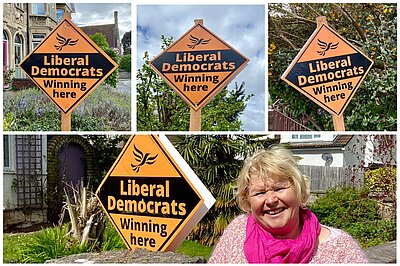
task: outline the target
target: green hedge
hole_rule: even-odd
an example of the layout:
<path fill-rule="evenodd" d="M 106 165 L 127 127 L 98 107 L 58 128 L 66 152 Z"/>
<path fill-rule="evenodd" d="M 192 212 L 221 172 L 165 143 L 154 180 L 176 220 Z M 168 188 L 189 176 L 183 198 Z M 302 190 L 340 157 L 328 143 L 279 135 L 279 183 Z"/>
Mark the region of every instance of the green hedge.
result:
<path fill-rule="evenodd" d="M 356 189 L 349 187 L 343 187 L 343 188 L 328 190 L 326 194 L 322 197 L 318 198 L 316 202 L 309 207 L 317 216 L 321 224 L 338 228 L 347 232 L 359 241 L 360 245 L 365 248 L 382 244 L 396 239 L 396 222 L 382 220 L 379 215 L 377 202 L 368 197 L 369 190 L 365 188 L 361 189 Z"/>

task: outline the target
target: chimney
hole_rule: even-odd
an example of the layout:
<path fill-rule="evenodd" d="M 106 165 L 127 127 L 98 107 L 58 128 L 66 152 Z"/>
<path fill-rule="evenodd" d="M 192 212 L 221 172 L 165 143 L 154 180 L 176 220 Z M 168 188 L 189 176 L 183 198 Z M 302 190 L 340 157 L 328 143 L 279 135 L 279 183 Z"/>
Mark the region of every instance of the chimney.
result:
<path fill-rule="evenodd" d="M 117 47 L 120 51 L 121 47 L 121 41 L 119 35 L 118 17 L 118 11 L 114 11 L 114 26 L 115 42 L 116 40 L 115 47 Z"/>
<path fill-rule="evenodd" d="M 118 28 L 118 11 L 114 11 L 114 23 L 116 28 Z"/>

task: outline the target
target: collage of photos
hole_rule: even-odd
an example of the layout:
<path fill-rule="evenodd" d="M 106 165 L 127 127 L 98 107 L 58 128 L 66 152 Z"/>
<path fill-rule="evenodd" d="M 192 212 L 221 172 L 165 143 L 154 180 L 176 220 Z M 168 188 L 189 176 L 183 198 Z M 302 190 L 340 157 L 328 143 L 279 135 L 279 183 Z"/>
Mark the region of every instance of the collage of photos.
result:
<path fill-rule="evenodd" d="M 211 263 L 218 264 L 277 263 L 315 263 L 319 264 L 396 263 L 397 215 L 397 3 L 315 3 L 273 3 L 265 1 L 221 3 L 208 1 L 177 4 L 139 2 L 60 3 L 3 3 L 3 84 L 2 139 L 3 264 L 147 263 Z"/>

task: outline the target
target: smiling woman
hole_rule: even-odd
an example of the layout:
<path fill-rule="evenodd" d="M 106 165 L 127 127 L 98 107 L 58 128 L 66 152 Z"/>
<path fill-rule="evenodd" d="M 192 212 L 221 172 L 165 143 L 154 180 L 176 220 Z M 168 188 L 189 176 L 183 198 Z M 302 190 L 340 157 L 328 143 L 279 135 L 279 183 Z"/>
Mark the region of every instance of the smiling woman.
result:
<path fill-rule="evenodd" d="M 357 243 L 346 233 L 338 229 L 319 224 L 318 219 L 305 205 L 310 192 L 310 179 L 302 174 L 298 169 L 296 160 L 290 151 L 280 147 L 273 147 L 269 149 L 260 151 L 246 160 L 238 179 L 238 193 L 237 197 L 240 208 L 247 213 L 236 217 L 227 228 L 217 244 L 208 263 L 360 263 L 367 263 L 366 257 Z"/>

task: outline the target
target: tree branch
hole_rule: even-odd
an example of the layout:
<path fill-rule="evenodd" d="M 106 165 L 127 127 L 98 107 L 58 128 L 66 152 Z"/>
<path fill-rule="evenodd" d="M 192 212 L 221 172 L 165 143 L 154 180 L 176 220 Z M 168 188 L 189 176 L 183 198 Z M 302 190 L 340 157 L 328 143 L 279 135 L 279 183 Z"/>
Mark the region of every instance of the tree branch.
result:
<path fill-rule="evenodd" d="M 277 26 L 273 19 L 272 20 L 269 16 L 269 21 L 273 27 L 275 32 L 276 36 L 284 41 L 291 47 L 293 48 L 291 49 L 297 50 L 299 49 L 291 42 L 291 41 L 281 34 L 282 32 Z"/>
<path fill-rule="evenodd" d="M 332 4 L 339 9 L 344 16 L 345 17 L 351 22 L 353 26 L 356 30 L 363 41 L 366 41 L 366 36 L 364 30 L 359 26 L 357 22 L 345 8 L 344 5 L 336 4 Z"/>
<path fill-rule="evenodd" d="M 316 23 L 316 21 L 305 18 L 298 15 L 288 10 L 278 7 L 277 6 L 277 10 L 278 10 L 283 13 L 285 13 L 289 15 L 293 18 L 309 23 L 315 25 Z"/>

